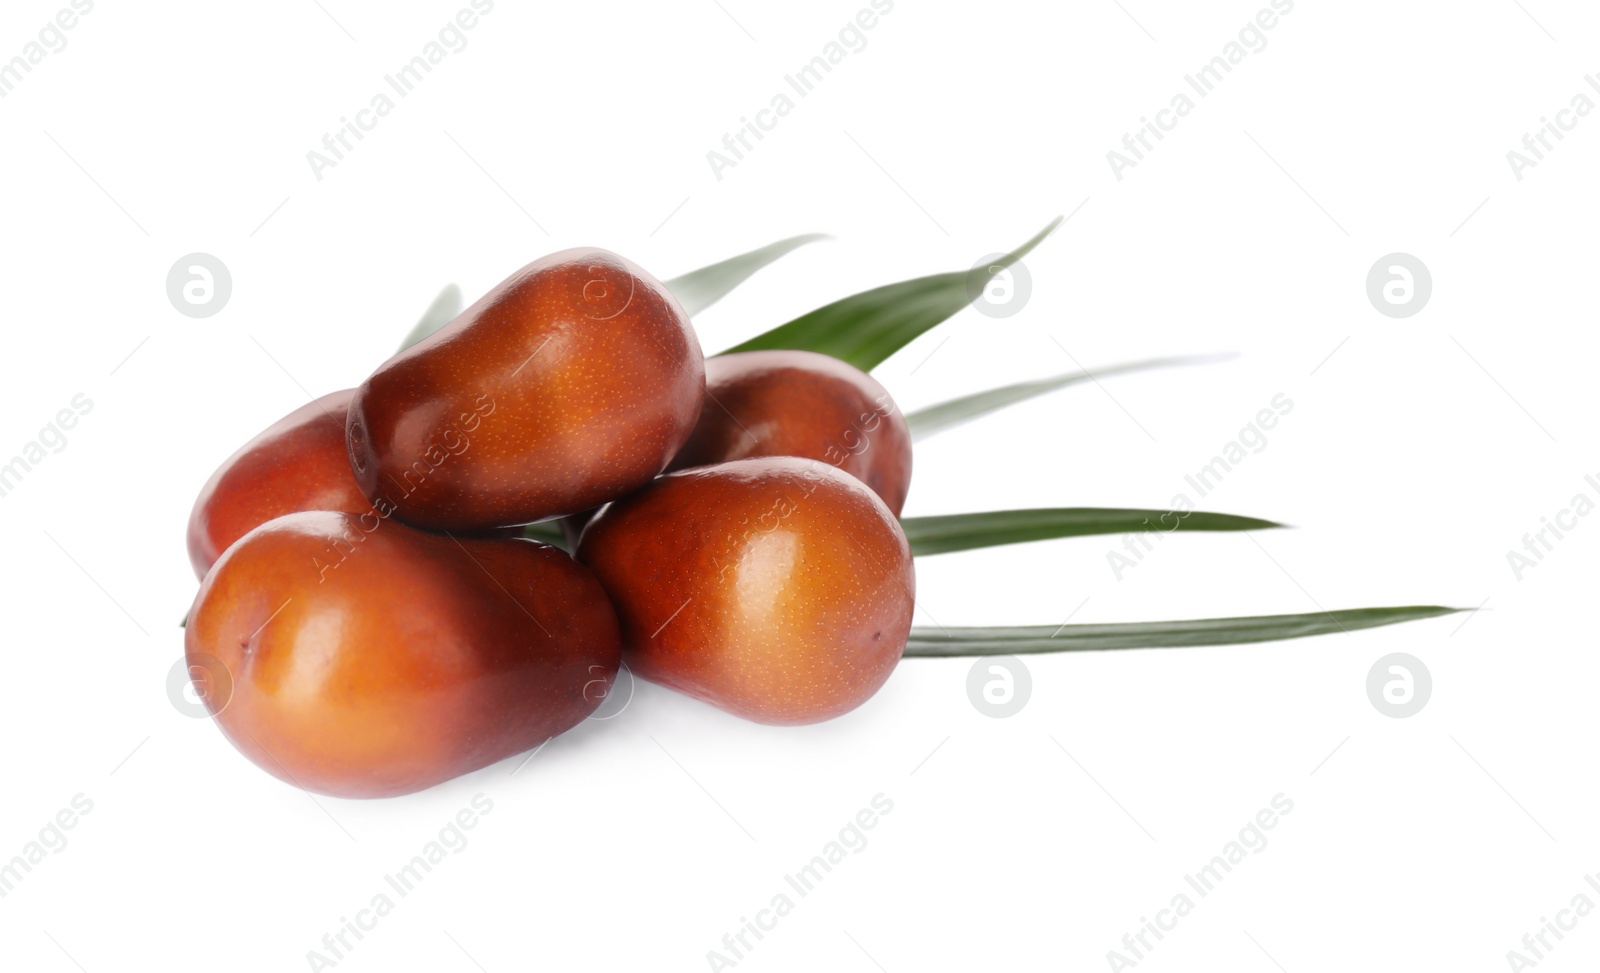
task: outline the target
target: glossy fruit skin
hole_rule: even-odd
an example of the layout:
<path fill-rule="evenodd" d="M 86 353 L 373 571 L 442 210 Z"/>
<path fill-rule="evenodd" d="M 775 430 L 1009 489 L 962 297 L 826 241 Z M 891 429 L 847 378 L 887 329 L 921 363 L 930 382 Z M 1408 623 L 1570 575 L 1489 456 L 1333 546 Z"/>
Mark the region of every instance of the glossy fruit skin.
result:
<path fill-rule="evenodd" d="M 227 551 L 201 585 L 185 633 L 189 670 L 211 689 L 201 692 L 226 737 L 259 767 L 298 787 L 339 797 L 384 797 L 416 792 L 536 746 L 582 721 L 603 701 L 619 666 L 619 631 L 613 608 L 594 577 L 562 551 L 528 539 L 453 539 L 413 529 L 392 520 L 366 520 L 342 512 L 301 512 L 261 525 Z"/>
<path fill-rule="evenodd" d="M 915 583 L 911 552 L 901 528 L 884 503 L 861 482 L 823 462 L 772 456 L 668 473 L 638 493 L 606 506 L 585 529 L 576 554 L 609 592 L 622 625 L 624 660 L 633 672 L 756 722 L 803 725 L 833 718 L 860 706 L 883 685 L 901 656 L 911 626 Z"/>
<path fill-rule="evenodd" d="M 440 331 L 386 362 L 358 389 L 347 419 L 347 447 L 356 478 L 369 500 L 393 503 L 401 520 L 418 526 L 455 530 L 527 523 L 584 511 L 639 488 L 666 467 L 692 430 L 702 408 L 704 367 L 701 350 L 685 311 L 665 287 L 631 262 L 600 249 L 575 249 L 552 254 L 518 271 Z"/>
<path fill-rule="evenodd" d="M 708 399 L 696 428 L 669 468 L 676 469 L 762 456 L 799 456 L 829 463 L 862 480 L 878 494 L 897 517 L 904 506 L 911 479 L 912 445 L 906 420 L 882 385 L 850 364 L 827 355 L 794 349 L 731 353 L 710 358 L 705 362 Z"/>
<path fill-rule="evenodd" d="M 308 510 L 329 510 L 364 513 L 372 506 L 353 477 L 345 448 L 345 415 L 356 390 L 350 389 L 328 394 L 290 413 L 251 440 L 217 469 L 200 492 L 192 510 L 187 531 L 188 553 L 197 578 L 203 578 L 223 552 L 251 529 L 283 514 Z"/>

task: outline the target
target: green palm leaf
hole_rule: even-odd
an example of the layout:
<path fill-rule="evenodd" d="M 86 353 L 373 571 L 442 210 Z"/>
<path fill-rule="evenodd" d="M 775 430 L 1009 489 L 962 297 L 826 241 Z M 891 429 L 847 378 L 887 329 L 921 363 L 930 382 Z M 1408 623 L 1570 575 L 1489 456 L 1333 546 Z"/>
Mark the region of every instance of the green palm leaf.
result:
<path fill-rule="evenodd" d="M 867 372 L 925 332 L 960 311 L 980 295 L 984 284 L 995 274 L 1028 254 L 1063 221 L 1059 216 L 1026 243 L 987 266 L 904 281 L 862 292 L 819 308 L 753 338 L 729 350 L 733 352 L 773 349 L 799 349 L 833 355 Z"/>
<path fill-rule="evenodd" d="M 755 273 L 789 253 L 808 243 L 831 238 L 826 235 L 816 233 L 794 236 L 685 274 L 665 282 L 665 286 L 676 296 L 689 315 L 694 316 L 714 304 Z"/>
<path fill-rule="evenodd" d="M 1070 508 L 1042 508 L 903 518 L 901 522 L 914 557 L 1063 537 L 1156 531 L 1165 533 L 1178 530 L 1243 531 L 1279 527 L 1283 525 L 1255 518 L 1215 513 L 1171 511 L 1144 509 Z"/>
<path fill-rule="evenodd" d="M 918 440 L 1008 406 L 1070 385 L 1092 381 L 1098 383 L 1099 378 L 1145 370 L 1227 360 L 1238 357 L 1231 352 L 1217 355 L 1161 357 L 1009 385 L 961 397 L 920 409 L 905 416 L 914 441 Z"/>
<path fill-rule="evenodd" d="M 523 537 L 548 543 L 566 550 L 567 546 L 564 533 L 559 520 L 549 520 L 533 524 L 523 525 L 522 530 Z"/>
<path fill-rule="evenodd" d="M 1471 610 L 1434 606 L 1410 606 L 1343 610 L 1306 614 L 1111 624 L 1011 627 L 937 628 L 913 627 L 904 655 L 908 657 L 951 657 L 1132 649 L 1228 645 L 1307 637 L 1383 626 Z"/>
<path fill-rule="evenodd" d="M 459 285 L 452 283 L 445 286 L 424 313 L 413 329 L 409 332 L 398 350 L 404 351 L 441 329 L 458 315 L 462 309 L 462 297 Z"/>
<path fill-rule="evenodd" d="M 826 234 L 806 234 L 788 238 L 685 274 L 665 282 L 665 286 L 675 294 L 691 316 L 711 306 L 757 272 L 794 250 L 808 243 L 829 238 Z M 403 351 L 439 330 L 461 313 L 462 296 L 458 285 L 451 283 L 443 289 L 402 343 L 399 350 Z"/>

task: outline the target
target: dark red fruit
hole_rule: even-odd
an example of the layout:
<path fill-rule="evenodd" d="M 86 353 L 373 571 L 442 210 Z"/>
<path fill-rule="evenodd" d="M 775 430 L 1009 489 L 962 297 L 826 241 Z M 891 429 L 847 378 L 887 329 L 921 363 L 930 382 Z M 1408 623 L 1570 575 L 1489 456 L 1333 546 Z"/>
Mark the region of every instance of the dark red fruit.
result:
<path fill-rule="evenodd" d="M 860 479 L 879 495 L 897 517 L 903 508 L 911 479 L 912 451 L 908 424 L 883 386 L 861 370 L 830 356 L 795 349 L 733 353 L 706 360 L 707 403 L 689 441 L 673 460 L 671 470 L 761 456 L 795 456 L 827 462 Z"/>
<path fill-rule="evenodd" d="M 580 249 L 552 254 L 521 269 L 440 331 L 386 362 L 359 388 L 348 413 L 347 434 L 350 463 L 367 498 L 392 504 L 402 521 L 437 529 L 483 528 L 532 522 L 587 510 L 638 488 L 664 469 L 688 436 L 701 410 L 703 358 L 686 313 L 665 287 L 634 264 L 604 250 Z"/>
<path fill-rule="evenodd" d="M 206 702 L 228 739 L 261 768 L 301 788 L 342 797 L 381 797 L 418 791 L 539 745 L 583 720 L 605 698 L 619 665 L 619 625 L 605 593 L 592 575 L 560 550 L 533 541 L 460 539 L 336 512 L 300 512 L 268 522 L 229 548 L 202 583 L 184 636 L 190 671 L 206 684 Z"/>
<path fill-rule="evenodd" d="M 191 512 L 187 534 L 189 556 L 197 577 L 203 578 L 223 552 L 248 531 L 278 516 L 305 510 L 334 510 L 360 514 L 372 507 L 352 475 L 344 443 L 345 414 L 356 390 L 349 389 L 328 394 L 290 413 L 251 440 L 224 463 L 204 485 Z"/>
<path fill-rule="evenodd" d="M 859 706 L 882 686 L 901 656 L 911 626 L 915 582 L 911 553 L 900 525 L 881 500 L 860 481 L 822 462 L 773 456 L 691 469 L 665 475 L 638 493 L 604 507 L 584 530 L 576 556 L 593 570 L 613 600 L 622 628 L 625 660 L 634 674 L 669 686 L 753 721 L 778 724 L 812 723 L 838 716 Z"/>

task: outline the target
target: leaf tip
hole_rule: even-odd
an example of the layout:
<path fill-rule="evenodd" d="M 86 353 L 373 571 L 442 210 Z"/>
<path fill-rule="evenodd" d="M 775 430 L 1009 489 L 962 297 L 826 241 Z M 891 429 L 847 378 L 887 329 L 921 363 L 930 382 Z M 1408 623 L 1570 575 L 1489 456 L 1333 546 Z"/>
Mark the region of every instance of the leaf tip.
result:
<path fill-rule="evenodd" d="M 1065 222 L 1065 215 L 1058 215 L 1031 238 L 1014 251 L 1009 256 L 1012 262 L 1028 254 Z"/>
<path fill-rule="evenodd" d="M 992 264 L 987 269 L 987 274 L 991 277 L 1002 269 L 1008 268 L 1035 249 L 1038 245 L 1055 231 L 1065 220 L 1065 216 L 1058 215 L 1032 237 L 1021 245 Z"/>

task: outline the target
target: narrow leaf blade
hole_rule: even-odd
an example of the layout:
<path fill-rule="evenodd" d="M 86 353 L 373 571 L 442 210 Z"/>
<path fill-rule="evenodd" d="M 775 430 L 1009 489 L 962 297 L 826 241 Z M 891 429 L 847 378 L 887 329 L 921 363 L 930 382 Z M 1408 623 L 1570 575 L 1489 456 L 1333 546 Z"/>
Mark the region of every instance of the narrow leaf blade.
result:
<path fill-rule="evenodd" d="M 1083 508 L 1034 508 L 936 516 L 903 518 L 901 522 L 914 557 L 1063 537 L 1160 531 L 1164 533 L 1179 530 L 1220 531 L 1243 531 L 1281 527 L 1278 523 L 1255 518 L 1216 513 L 1144 509 Z"/>
<path fill-rule="evenodd" d="M 525 525 L 521 528 L 523 537 L 554 545 L 566 551 L 567 547 L 565 535 L 559 520 L 549 520 L 537 523 Z"/>
<path fill-rule="evenodd" d="M 1238 356 L 1232 353 L 1215 355 L 1158 357 L 1087 371 L 1080 371 L 1001 387 L 957 398 L 920 409 L 905 415 L 914 442 L 943 430 L 954 427 L 1005 407 L 1075 384 L 1098 381 L 1102 378 L 1139 371 L 1229 360 Z"/>
<path fill-rule="evenodd" d="M 814 233 L 794 236 L 730 258 L 666 281 L 665 285 L 678 299 L 690 316 L 694 316 L 717 302 L 757 272 L 791 252 L 809 243 L 830 238 L 825 234 Z"/>
<path fill-rule="evenodd" d="M 1133 649 L 1214 646 L 1293 639 L 1383 626 L 1474 610 L 1434 606 L 1407 606 L 1340 610 L 1320 613 L 1154 622 L 1052 626 L 949 628 L 913 627 L 904 655 L 908 657 L 955 657 Z"/>
<path fill-rule="evenodd" d="M 1026 243 L 987 266 L 904 281 L 862 292 L 821 307 L 734 347 L 729 352 L 774 349 L 808 350 L 833 355 L 867 372 L 925 332 L 963 309 L 979 296 L 985 283 L 995 274 L 1028 254 L 1063 221 L 1059 216 Z"/>
<path fill-rule="evenodd" d="M 404 351 L 441 329 L 458 315 L 462 309 L 462 295 L 458 285 L 452 282 L 443 289 L 424 313 L 422 317 L 400 345 L 399 351 Z"/>

